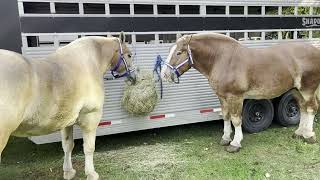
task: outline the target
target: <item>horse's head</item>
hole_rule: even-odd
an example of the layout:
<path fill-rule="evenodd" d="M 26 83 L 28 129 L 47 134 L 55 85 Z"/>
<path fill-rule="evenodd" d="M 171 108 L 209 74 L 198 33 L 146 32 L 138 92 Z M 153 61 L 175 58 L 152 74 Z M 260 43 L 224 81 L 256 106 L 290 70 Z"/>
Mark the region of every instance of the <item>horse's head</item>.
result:
<path fill-rule="evenodd" d="M 191 50 L 189 44 L 191 40 L 192 36 L 193 35 L 185 35 L 177 40 L 176 44 L 171 47 L 171 48 L 163 69 L 162 70 L 161 75 L 162 79 L 163 79 L 170 82 L 179 82 L 179 77 L 193 66 L 193 62 Z"/>
<path fill-rule="evenodd" d="M 125 42 L 125 37 L 124 33 L 121 33 L 119 38 L 115 38 L 115 40 L 114 40 L 117 44 L 116 54 L 115 52 L 111 62 L 111 74 L 116 78 L 124 77 L 128 77 L 131 80 L 135 81 L 136 78 L 135 73 L 135 68 L 133 62 L 132 52 L 130 50 L 127 46 Z"/>

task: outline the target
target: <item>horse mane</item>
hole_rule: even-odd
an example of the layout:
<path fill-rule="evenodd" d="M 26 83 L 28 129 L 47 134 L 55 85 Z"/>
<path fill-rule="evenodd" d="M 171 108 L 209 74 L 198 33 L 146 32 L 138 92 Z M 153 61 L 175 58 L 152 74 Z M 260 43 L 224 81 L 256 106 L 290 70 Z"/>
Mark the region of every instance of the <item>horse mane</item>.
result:
<path fill-rule="evenodd" d="M 199 34 L 188 35 L 181 37 L 185 40 L 189 41 L 189 40 L 191 36 L 191 40 L 214 40 L 227 42 L 240 44 L 236 40 L 228 36 L 222 34 L 216 33 L 197 33 Z"/>
<path fill-rule="evenodd" d="M 97 43 L 103 41 L 109 40 L 110 41 L 116 38 L 117 37 L 107 37 L 107 40 L 106 37 L 100 36 L 89 36 L 85 37 L 79 38 L 62 47 L 58 48 L 58 50 L 67 49 L 72 47 L 73 49 L 75 45 L 76 46 L 83 44 L 87 44 L 91 42 L 92 43 Z"/>

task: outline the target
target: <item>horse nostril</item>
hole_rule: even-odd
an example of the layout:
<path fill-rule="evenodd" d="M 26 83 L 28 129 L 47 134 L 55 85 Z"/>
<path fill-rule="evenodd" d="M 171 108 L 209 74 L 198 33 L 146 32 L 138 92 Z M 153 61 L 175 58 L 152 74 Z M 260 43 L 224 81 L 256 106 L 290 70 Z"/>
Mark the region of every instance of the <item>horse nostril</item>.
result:
<path fill-rule="evenodd" d="M 170 75 L 167 73 L 165 73 L 165 78 L 168 79 L 169 79 Z"/>
<path fill-rule="evenodd" d="M 172 81 L 174 81 L 175 77 L 176 76 L 172 73 L 171 72 L 171 76 L 170 76 Z"/>

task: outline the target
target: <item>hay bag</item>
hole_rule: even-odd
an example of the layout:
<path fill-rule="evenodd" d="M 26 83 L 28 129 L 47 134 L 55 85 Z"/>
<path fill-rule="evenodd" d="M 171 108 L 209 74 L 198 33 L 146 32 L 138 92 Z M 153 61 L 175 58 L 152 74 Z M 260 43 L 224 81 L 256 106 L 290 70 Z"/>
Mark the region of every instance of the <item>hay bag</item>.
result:
<path fill-rule="evenodd" d="M 124 87 L 124 92 L 121 103 L 123 107 L 129 114 L 137 116 L 146 115 L 153 111 L 158 101 L 158 97 L 156 89 L 156 84 L 154 76 L 152 70 L 151 72 L 144 70 L 142 70 L 137 72 L 136 77 L 136 83 L 134 84 L 127 82 L 125 88 Z"/>

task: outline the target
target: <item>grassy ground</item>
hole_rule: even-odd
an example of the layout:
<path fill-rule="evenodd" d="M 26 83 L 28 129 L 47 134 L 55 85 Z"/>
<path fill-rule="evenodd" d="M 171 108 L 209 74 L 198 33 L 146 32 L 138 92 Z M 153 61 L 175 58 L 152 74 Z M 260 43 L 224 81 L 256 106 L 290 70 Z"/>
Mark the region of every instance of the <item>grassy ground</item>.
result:
<path fill-rule="evenodd" d="M 182 126 L 172 127 L 101 137 L 97 138 L 95 161 L 96 169 L 102 179 L 126 179 L 130 180 L 139 179 L 247 179 L 320 179 L 320 148 L 319 144 L 310 145 L 298 140 L 290 138 L 296 128 L 284 128 L 274 125 L 266 131 L 256 134 L 244 134 L 243 147 L 239 154 L 228 154 L 218 143 L 222 134 L 222 122 L 208 122 Z M 62 171 L 63 153 L 60 143 L 36 145 L 26 139 L 18 138 L 11 138 L 3 154 L 2 164 L 0 166 L 0 178 L 5 180 L 30 179 L 62 179 Z M 74 166 L 77 171 L 76 179 L 85 179 L 84 170 L 84 156 L 82 150 L 82 141 L 77 139 L 73 157 Z M 320 137 L 319 122 L 316 126 L 317 137 Z"/>

